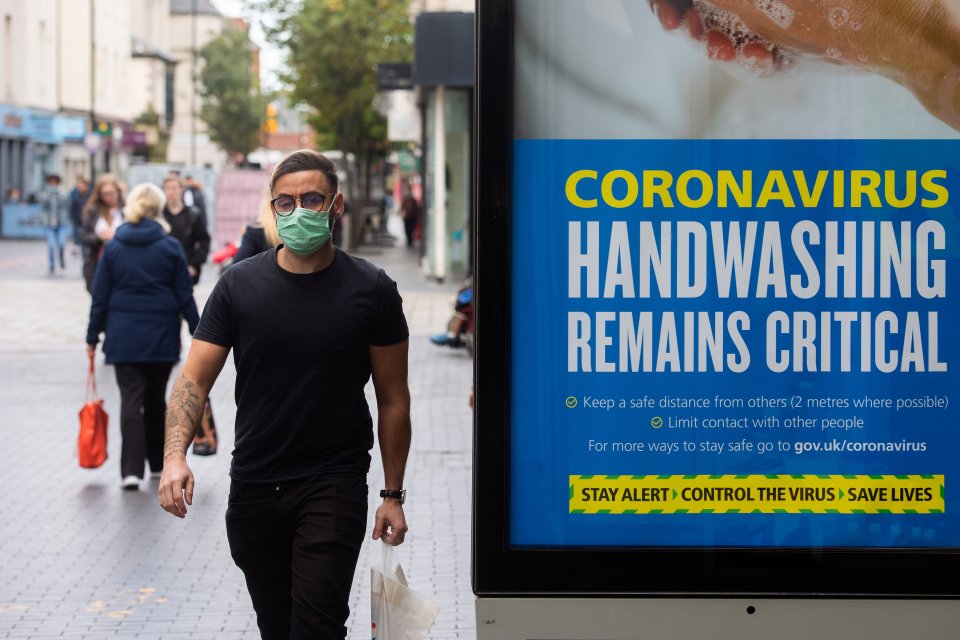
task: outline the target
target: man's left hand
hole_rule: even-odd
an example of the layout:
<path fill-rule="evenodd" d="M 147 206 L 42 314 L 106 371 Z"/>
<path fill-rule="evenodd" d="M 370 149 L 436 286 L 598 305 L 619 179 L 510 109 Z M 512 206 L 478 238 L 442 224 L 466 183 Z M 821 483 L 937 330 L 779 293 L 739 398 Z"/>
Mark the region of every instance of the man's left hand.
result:
<path fill-rule="evenodd" d="M 372 537 L 375 541 L 383 538 L 384 542 L 396 546 L 402 544 L 408 528 L 406 523 L 402 505 L 395 499 L 387 498 L 381 506 L 377 509 Z"/>

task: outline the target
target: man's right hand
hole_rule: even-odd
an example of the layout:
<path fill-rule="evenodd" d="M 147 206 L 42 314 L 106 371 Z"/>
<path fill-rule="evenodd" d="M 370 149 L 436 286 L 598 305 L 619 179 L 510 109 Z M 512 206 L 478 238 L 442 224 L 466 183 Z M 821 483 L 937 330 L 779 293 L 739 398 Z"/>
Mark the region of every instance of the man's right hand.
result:
<path fill-rule="evenodd" d="M 194 486 L 194 477 L 183 456 L 171 456 L 164 460 L 164 468 L 161 476 L 158 493 L 160 505 L 166 511 L 180 518 L 185 518 L 188 505 L 192 505 Z"/>

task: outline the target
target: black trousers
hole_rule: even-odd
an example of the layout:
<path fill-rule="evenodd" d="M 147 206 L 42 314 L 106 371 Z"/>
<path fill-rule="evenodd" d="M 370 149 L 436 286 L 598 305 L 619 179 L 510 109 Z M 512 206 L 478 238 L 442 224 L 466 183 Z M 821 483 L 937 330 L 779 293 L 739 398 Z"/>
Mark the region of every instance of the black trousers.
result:
<path fill-rule="evenodd" d="M 242 571 L 254 606 L 261 635 L 264 640 L 341 639 L 346 637 L 346 622 L 349 615 L 349 595 L 366 526 L 368 492 L 365 475 L 317 476 L 285 482 L 266 484 L 232 481 L 226 515 L 226 526 L 232 558 Z"/>
<path fill-rule="evenodd" d="M 404 225 L 406 238 L 408 247 L 413 247 L 415 232 L 418 221 L 417 216 L 413 216 L 404 219 Z"/>
<path fill-rule="evenodd" d="M 132 476 L 144 478 L 145 459 L 149 462 L 151 471 L 161 472 L 163 465 L 164 428 L 166 404 L 166 388 L 173 363 L 116 363 L 115 370 L 121 399 L 120 420 L 121 440 L 121 477 Z"/>

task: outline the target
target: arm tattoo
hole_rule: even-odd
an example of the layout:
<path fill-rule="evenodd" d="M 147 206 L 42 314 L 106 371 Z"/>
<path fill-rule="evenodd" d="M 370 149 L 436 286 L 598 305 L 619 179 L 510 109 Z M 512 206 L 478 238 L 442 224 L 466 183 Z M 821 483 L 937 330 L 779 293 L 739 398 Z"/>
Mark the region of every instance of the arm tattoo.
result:
<path fill-rule="evenodd" d="M 175 383 L 170 402 L 167 408 L 165 422 L 165 435 L 164 458 L 174 454 L 185 454 L 200 424 L 206 399 L 201 393 L 195 383 L 181 374 Z"/>

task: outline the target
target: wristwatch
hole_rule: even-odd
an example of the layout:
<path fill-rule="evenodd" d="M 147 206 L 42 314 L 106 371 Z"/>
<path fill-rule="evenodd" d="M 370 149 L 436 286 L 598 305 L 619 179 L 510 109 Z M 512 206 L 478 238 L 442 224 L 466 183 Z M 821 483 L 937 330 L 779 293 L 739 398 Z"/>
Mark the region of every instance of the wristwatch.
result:
<path fill-rule="evenodd" d="M 405 489 L 397 490 L 382 489 L 379 494 L 381 498 L 392 498 L 398 500 L 401 505 L 405 503 L 406 491 Z"/>

